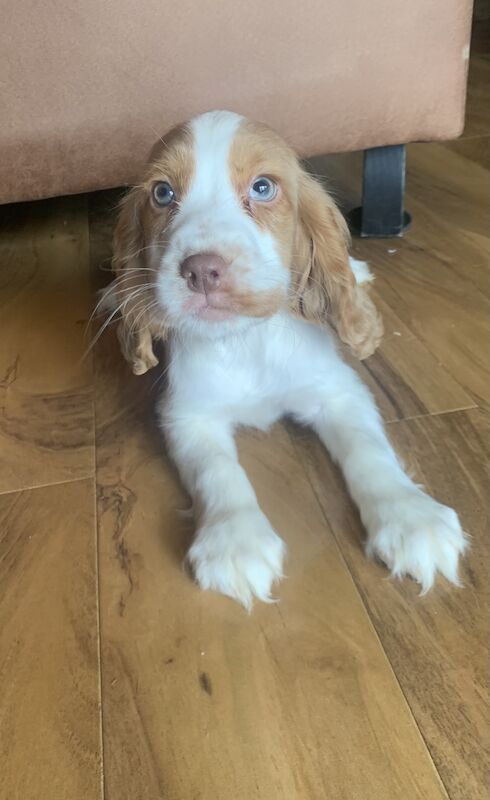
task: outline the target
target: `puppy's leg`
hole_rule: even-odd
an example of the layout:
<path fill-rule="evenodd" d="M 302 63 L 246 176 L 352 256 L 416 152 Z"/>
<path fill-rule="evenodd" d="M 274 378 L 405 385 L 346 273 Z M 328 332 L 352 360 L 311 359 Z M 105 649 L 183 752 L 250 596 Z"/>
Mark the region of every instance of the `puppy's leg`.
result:
<path fill-rule="evenodd" d="M 234 440 L 228 426 L 207 417 L 181 416 L 164 411 L 162 415 L 162 424 L 171 455 L 176 463 L 182 480 L 192 498 L 197 525 L 197 533 L 187 556 L 197 581 L 202 589 L 211 589 L 233 597 L 250 610 L 254 596 L 268 602 L 273 582 L 281 578 L 285 547 L 260 509 L 253 489 L 244 471 L 238 462 Z"/>
<path fill-rule="evenodd" d="M 313 392 L 308 403 L 310 408 L 296 415 L 314 427 L 325 445 L 342 469 L 351 495 L 357 504 L 368 535 L 366 553 L 378 556 L 396 576 L 410 575 L 420 583 L 423 593 L 432 587 L 437 570 L 454 583 L 458 582 L 458 559 L 465 549 L 466 541 L 458 517 L 452 509 L 440 504 L 426 494 L 405 474 L 386 436 L 373 398 L 352 369 L 336 358 L 328 383 Z"/>

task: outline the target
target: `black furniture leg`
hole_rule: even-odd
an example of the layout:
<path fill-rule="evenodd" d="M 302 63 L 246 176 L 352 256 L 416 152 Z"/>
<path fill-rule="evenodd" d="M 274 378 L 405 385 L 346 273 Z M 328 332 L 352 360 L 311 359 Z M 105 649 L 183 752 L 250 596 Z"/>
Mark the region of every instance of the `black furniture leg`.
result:
<path fill-rule="evenodd" d="M 401 237 L 410 224 L 412 218 L 404 209 L 405 167 L 405 145 L 394 145 L 369 149 L 364 152 L 362 206 L 354 209 L 348 215 L 349 225 L 353 233 L 366 238 L 380 238 Z"/>

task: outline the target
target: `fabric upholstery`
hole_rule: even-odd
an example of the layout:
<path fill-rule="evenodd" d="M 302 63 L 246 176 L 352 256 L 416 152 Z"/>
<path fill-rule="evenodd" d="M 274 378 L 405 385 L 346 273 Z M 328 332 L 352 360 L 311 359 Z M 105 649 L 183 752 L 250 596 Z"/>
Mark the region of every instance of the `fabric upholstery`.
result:
<path fill-rule="evenodd" d="M 18 0 L 3 5 L 0 39 L 0 203 L 122 185 L 135 180 L 155 139 L 177 122 L 210 108 L 228 108 L 269 123 L 306 156 L 418 140 L 453 138 L 462 131 L 472 0 L 350 0 L 307 0 L 302 5 L 288 0 L 180 0 L 174 3 L 167 0 L 51 0 L 43 4 L 34 0 Z"/>

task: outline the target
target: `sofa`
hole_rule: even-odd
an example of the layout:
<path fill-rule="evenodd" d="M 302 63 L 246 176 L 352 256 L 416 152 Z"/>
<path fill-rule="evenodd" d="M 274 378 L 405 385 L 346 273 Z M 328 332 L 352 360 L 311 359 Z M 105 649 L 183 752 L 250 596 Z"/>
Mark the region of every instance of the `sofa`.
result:
<path fill-rule="evenodd" d="M 210 108 L 228 108 L 263 121 L 278 129 L 303 156 L 397 146 L 410 142 L 456 138 L 462 132 L 472 10 L 472 0 L 349 0 L 306 0 L 302 5 L 285 0 L 177 0 L 82 0 L 53 0 L 45 4 L 29 0 L 4 5 L 0 39 L 0 203 L 96 190 L 133 183 L 157 137 L 178 122 Z M 396 155 L 395 171 L 404 169 Z"/>

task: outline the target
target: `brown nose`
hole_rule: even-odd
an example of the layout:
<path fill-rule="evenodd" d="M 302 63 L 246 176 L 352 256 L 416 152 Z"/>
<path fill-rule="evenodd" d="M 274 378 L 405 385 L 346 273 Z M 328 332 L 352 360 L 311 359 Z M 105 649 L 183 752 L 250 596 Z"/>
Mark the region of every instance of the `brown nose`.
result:
<path fill-rule="evenodd" d="M 188 287 L 193 291 L 204 294 L 217 289 L 220 285 L 223 274 L 227 266 L 227 264 L 222 257 L 215 253 L 200 253 L 187 257 L 182 263 L 180 269 L 180 274 L 187 282 Z"/>

